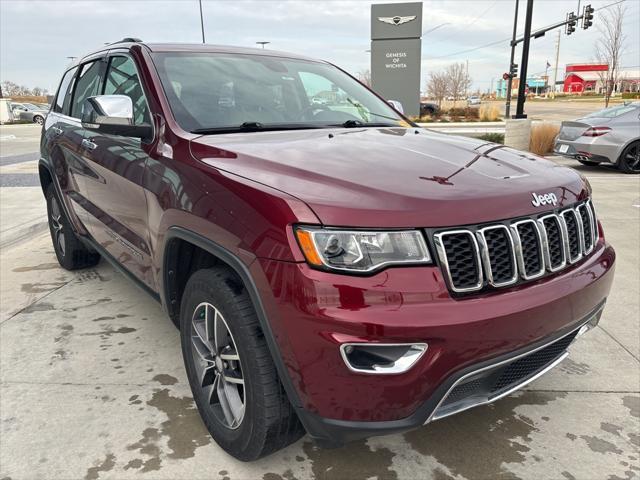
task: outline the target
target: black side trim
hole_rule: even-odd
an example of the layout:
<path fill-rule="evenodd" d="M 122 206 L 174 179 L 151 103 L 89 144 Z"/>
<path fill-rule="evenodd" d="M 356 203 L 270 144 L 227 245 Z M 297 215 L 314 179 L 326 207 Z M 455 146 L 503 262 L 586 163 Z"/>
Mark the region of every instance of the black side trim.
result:
<path fill-rule="evenodd" d="M 301 402 L 289 375 L 287 368 L 283 361 L 263 304 L 256 285 L 247 266 L 235 255 L 227 249 L 200 235 L 180 227 L 170 227 L 166 233 L 165 245 L 169 244 L 171 239 L 178 238 L 186 241 L 210 253 L 224 262 L 233 269 L 243 282 L 249 294 L 254 306 L 271 355 L 283 386 L 291 403 L 298 411 L 302 411 Z M 168 261 L 166 252 L 163 261 L 163 284 L 162 288 L 165 304 L 169 309 L 170 294 L 167 290 L 169 285 L 169 270 L 166 266 Z M 307 426 L 301 416 L 305 428 Z"/>
<path fill-rule="evenodd" d="M 340 446 L 346 443 L 374 436 L 385 435 L 407 431 L 422 426 L 431 418 L 432 414 L 457 380 L 470 373 L 524 354 L 541 346 L 554 342 L 580 327 L 590 320 L 604 305 L 606 299 L 601 302 L 588 314 L 580 320 L 561 330 L 524 348 L 469 366 L 455 373 L 440 384 L 433 394 L 411 415 L 402 419 L 389 421 L 349 421 L 324 418 L 300 408 L 297 412 L 300 419 L 312 438 L 324 446 Z"/>
<path fill-rule="evenodd" d="M 159 294 L 153 290 L 127 269 L 119 262 L 106 250 L 91 238 L 87 236 L 78 235 L 78 238 L 84 243 L 96 251 L 118 271 L 158 302 L 161 303 L 161 300 Z"/>

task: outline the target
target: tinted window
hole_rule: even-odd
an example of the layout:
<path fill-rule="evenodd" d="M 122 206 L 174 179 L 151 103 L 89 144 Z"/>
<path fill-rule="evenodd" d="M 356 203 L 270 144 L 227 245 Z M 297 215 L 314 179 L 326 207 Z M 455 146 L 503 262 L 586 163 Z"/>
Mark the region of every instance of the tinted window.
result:
<path fill-rule="evenodd" d="M 592 118 L 596 117 L 601 118 L 614 118 L 632 111 L 636 110 L 637 106 L 633 104 L 623 105 L 612 107 L 589 114 L 586 118 Z"/>
<path fill-rule="evenodd" d="M 134 118 L 134 124 L 150 123 L 148 107 L 145 99 L 140 81 L 133 61 L 130 57 L 118 56 L 111 59 L 105 83 L 104 94 L 116 94 L 129 96 L 132 100 L 133 104 Z"/>
<path fill-rule="evenodd" d="M 101 61 L 95 61 L 83 65 L 79 76 L 76 82 L 75 92 L 74 92 L 71 112 L 71 116 L 75 118 L 80 118 L 82 111 L 82 106 L 86 98 L 97 95 L 100 81 Z"/>
<path fill-rule="evenodd" d="M 239 126 L 246 122 L 258 122 L 266 126 L 282 126 L 282 128 L 317 128 L 341 125 L 349 120 L 364 124 L 382 124 L 392 126 L 407 126 L 406 122 L 385 102 L 381 100 L 355 80 L 329 64 L 303 60 L 255 55 L 236 55 L 212 53 L 154 53 L 154 60 L 174 115 L 184 130 L 210 129 Z"/>
<path fill-rule="evenodd" d="M 75 75 L 78 67 L 74 67 L 74 68 L 70 70 L 64 75 L 59 87 L 56 99 L 54 105 L 54 111 L 60 113 L 67 113 L 72 91 L 73 81 Z"/>

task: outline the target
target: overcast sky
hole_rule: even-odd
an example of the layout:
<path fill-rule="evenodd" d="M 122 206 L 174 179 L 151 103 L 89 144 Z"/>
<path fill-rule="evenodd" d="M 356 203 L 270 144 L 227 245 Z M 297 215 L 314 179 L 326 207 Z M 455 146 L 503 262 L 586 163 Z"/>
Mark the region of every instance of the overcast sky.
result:
<path fill-rule="evenodd" d="M 80 56 L 109 42 L 131 35 L 150 42 L 201 42 L 198 0 L 138 0 L 46 1 L 0 0 L 0 81 L 9 80 L 32 87 L 37 85 L 54 91 L 70 56 Z M 273 49 L 295 52 L 331 61 L 353 73 L 369 68 L 370 3 L 394 3 L 390 1 L 341 1 L 335 0 L 305 1 L 230 0 L 226 1 L 203 0 L 206 39 L 208 43 L 254 46 L 256 41 L 270 41 Z M 434 0 L 424 2 L 423 31 L 447 23 L 423 37 L 422 77 L 455 61 L 468 61 L 475 88 L 485 91 L 507 69 L 515 0 Z M 559 79 L 566 63 L 593 61 L 593 46 L 598 36 L 598 9 L 616 0 L 590 0 L 596 9 L 594 27 L 584 32 L 579 26 L 572 36 L 561 35 Z M 624 25 L 627 39 L 622 66 L 640 69 L 640 0 L 625 0 L 627 14 Z M 577 10 L 578 0 L 534 0 L 533 29 L 563 20 L 568 11 Z M 529 73 L 544 74 L 546 62 L 554 63 L 556 32 L 532 42 Z M 523 31 L 526 0 L 521 0 L 519 30 Z M 482 45 L 503 40 L 497 45 L 476 49 Z M 520 64 L 520 49 L 516 54 L 516 63 Z M 590 1 L 582 0 L 582 6 Z"/>

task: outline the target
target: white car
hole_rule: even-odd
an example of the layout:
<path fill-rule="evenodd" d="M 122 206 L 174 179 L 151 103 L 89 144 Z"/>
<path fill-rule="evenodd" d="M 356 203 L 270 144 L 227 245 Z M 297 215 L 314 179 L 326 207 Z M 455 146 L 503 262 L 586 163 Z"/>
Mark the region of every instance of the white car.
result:
<path fill-rule="evenodd" d="M 478 96 L 470 96 L 469 98 L 468 96 L 467 103 L 469 105 L 477 105 L 481 104 L 481 98 Z"/>

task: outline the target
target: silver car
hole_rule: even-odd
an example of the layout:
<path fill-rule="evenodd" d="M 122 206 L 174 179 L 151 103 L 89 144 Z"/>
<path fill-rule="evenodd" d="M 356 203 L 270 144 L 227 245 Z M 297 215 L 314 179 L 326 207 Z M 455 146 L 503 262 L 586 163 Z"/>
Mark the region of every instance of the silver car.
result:
<path fill-rule="evenodd" d="M 39 106 L 29 103 L 12 103 L 12 112 L 15 120 L 25 120 L 33 122 L 42 125 L 48 113 L 48 110 L 41 106 Z"/>
<path fill-rule="evenodd" d="M 609 163 L 615 165 L 622 171 L 628 173 L 640 173 L 640 102 L 635 102 L 608 108 L 595 112 L 583 118 L 573 121 L 563 121 L 553 149 L 557 154 L 573 158 L 586 165 L 594 165 L 602 163 Z"/>

